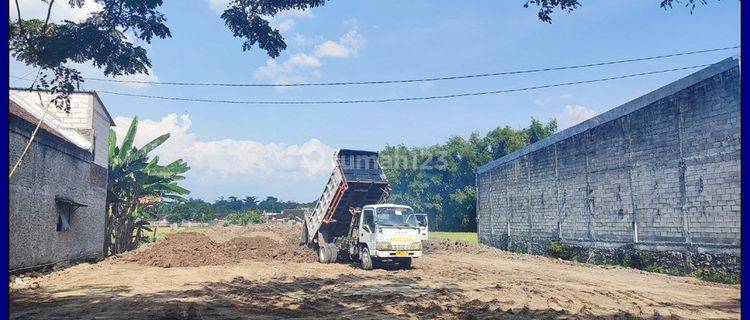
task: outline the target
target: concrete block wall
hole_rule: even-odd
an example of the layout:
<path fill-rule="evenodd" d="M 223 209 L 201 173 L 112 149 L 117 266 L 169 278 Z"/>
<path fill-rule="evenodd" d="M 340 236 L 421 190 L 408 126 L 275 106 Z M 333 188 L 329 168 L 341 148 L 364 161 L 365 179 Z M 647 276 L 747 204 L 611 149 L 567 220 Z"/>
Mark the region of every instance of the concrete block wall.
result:
<path fill-rule="evenodd" d="M 94 156 L 94 163 L 105 168 L 108 166 L 108 136 L 111 123 L 110 117 L 104 106 L 95 93 L 91 92 L 75 92 L 70 95 L 70 101 L 71 103 L 69 112 L 56 108 L 51 101 L 53 97 L 50 93 L 24 90 L 10 90 L 14 93 L 20 94 L 30 101 L 36 103 L 40 103 L 40 98 L 49 113 L 53 115 L 60 120 L 62 128 L 73 129 L 85 137 L 92 142 L 93 147 L 91 151 Z"/>
<path fill-rule="evenodd" d="M 93 129 L 92 136 L 94 163 L 104 168 L 108 168 L 108 157 L 109 135 L 110 126 L 113 125 L 110 121 L 110 117 L 105 108 L 100 101 L 92 96 L 93 110 L 92 117 L 93 121 L 92 128 Z"/>
<path fill-rule="evenodd" d="M 738 59 L 729 58 L 505 157 L 493 161 L 479 168 L 477 175 L 477 207 L 479 242 L 507 249 L 521 247 L 526 251 L 542 253 L 549 241 L 561 241 L 589 247 L 614 248 L 635 246 L 642 249 L 710 252 L 738 254 L 740 239 L 740 108 Z"/>
<path fill-rule="evenodd" d="M 91 162 L 93 158 L 90 152 L 82 149 L 44 130 L 40 130 L 28 151 L 22 164 L 9 181 L 9 266 L 11 270 L 75 260 L 96 259 L 103 257 L 103 246 L 105 234 L 105 208 L 107 180 L 107 170 Z M 14 163 L 20 156 L 24 147 L 36 125 L 11 115 L 9 120 L 9 164 Z M 58 195 L 86 205 L 76 210 L 71 216 L 69 231 L 57 231 L 58 209 L 55 199 Z"/>

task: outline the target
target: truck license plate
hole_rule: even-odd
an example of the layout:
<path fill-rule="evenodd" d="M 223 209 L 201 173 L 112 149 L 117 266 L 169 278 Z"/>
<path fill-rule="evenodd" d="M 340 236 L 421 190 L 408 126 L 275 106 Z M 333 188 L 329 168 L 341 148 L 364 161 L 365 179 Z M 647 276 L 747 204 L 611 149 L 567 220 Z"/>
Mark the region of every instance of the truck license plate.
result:
<path fill-rule="evenodd" d="M 404 250 L 397 250 L 396 252 L 396 256 L 399 257 L 407 257 L 408 255 L 408 251 Z"/>

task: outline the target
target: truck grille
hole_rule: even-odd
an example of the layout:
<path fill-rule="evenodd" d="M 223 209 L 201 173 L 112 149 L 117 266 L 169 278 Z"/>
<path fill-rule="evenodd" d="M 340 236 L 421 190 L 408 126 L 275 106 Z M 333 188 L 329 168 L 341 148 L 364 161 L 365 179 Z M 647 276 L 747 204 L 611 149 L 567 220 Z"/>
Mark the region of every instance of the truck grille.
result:
<path fill-rule="evenodd" d="M 393 250 L 409 250 L 411 249 L 411 245 L 407 244 L 402 244 L 400 245 L 393 245 Z"/>

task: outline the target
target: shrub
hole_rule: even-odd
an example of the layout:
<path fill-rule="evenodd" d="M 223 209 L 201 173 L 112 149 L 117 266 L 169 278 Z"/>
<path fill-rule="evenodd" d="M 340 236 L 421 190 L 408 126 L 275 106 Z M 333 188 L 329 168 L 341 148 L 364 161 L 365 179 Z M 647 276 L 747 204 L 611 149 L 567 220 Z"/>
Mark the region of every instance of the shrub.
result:
<path fill-rule="evenodd" d="M 255 210 L 245 211 L 233 212 L 227 215 L 226 219 L 229 224 L 240 225 L 246 225 L 251 223 L 253 224 L 265 222 L 265 218 L 263 214 Z"/>
<path fill-rule="evenodd" d="M 730 284 L 740 284 L 740 277 L 737 275 L 727 273 L 717 272 L 709 272 L 701 270 L 694 270 L 690 275 L 697 278 L 701 279 L 705 281 L 716 282 Z"/>
<path fill-rule="evenodd" d="M 570 244 L 558 242 L 557 241 L 553 241 L 548 243 L 547 249 L 549 256 L 553 258 L 557 258 L 565 260 L 573 260 L 575 257 L 575 253 L 572 246 Z"/>

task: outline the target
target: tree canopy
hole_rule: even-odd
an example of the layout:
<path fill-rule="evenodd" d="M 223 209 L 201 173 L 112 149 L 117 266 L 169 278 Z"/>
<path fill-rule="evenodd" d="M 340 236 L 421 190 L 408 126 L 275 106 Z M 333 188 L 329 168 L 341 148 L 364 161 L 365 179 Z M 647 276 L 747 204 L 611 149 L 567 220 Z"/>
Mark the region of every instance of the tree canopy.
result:
<path fill-rule="evenodd" d="M 56 107 L 67 111 L 70 107 L 69 96 L 84 80 L 79 71 L 69 66 L 70 63 L 90 63 L 102 70 L 105 76 L 119 76 L 133 74 L 148 74 L 151 63 L 143 46 L 133 44 L 126 36 L 126 32 L 130 32 L 137 38 L 149 44 L 155 38 L 165 39 L 171 37 L 166 17 L 160 10 L 163 0 L 68 0 L 69 6 L 81 8 L 88 1 L 92 1 L 101 5 L 101 9 L 92 13 L 82 21 L 72 21 L 52 22 L 54 0 L 38 0 L 47 3 L 48 9 L 45 17 L 23 18 L 19 1 L 15 0 L 16 20 L 9 19 L 9 53 L 18 60 L 39 70 L 38 75 L 30 87 L 55 93 L 53 101 Z M 303 10 L 323 5 L 326 0 L 231 0 L 221 17 L 234 36 L 243 39 L 242 50 L 246 51 L 257 45 L 272 57 L 277 57 L 286 48 L 286 44 L 278 29 L 271 26 L 269 20 L 279 12 L 292 9 Z"/>
<path fill-rule="evenodd" d="M 255 196 L 247 196 L 241 199 L 235 196 L 228 196 L 219 198 L 212 203 L 199 199 L 195 199 L 191 198 L 183 201 L 167 202 L 159 204 L 155 210 L 157 217 L 166 219 L 171 222 L 177 222 L 185 220 L 191 220 L 203 222 L 207 222 L 217 218 L 225 218 L 234 213 L 241 213 L 254 211 L 263 212 L 280 212 L 285 209 L 306 208 L 312 208 L 316 202 L 304 203 L 300 203 L 292 201 L 280 201 L 277 197 L 269 196 L 260 202 Z"/>
<path fill-rule="evenodd" d="M 499 127 L 489 132 L 482 138 L 477 131 L 473 133 L 467 139 L 457 136 L 451 137 L 444 143 L 424 148 L 416 147 L 408 148 L 402 145 L 386 147 L 380 154 L 380 162 L 393 189 L 389 201 L 412 206 L 416 212 L 427 213 L 430 218 L 430 227 L 437 230 L 464 231 L 476 231 L 476 203 L 475 176 L 477 167 L 497 158 L 507 155 L 529 144 L 543 139 L 556 132 L 557 124 L 554 119 L 546 124 L 533 119 L 530 126 L 519 131 L 508 127 Z"/>

